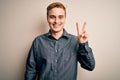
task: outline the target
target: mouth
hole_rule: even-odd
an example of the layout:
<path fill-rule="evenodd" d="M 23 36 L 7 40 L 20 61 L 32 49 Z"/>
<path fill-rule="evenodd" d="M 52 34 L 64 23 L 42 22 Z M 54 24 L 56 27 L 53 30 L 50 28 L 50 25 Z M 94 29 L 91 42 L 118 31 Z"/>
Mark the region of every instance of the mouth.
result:
<path fill-rule="evenodd" d="M 58 27 L 62 24 L 53 24 L 53 27 L 57 28 Z"/>

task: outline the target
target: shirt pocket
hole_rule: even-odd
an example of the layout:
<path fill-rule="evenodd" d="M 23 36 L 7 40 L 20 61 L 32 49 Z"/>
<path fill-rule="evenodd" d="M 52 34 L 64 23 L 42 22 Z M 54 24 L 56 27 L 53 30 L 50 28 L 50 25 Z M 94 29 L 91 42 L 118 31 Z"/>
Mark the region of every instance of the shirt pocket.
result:
<path fill-rule="evenodd" d="M 74 54 L 72 50 L 68 49 L 65 49 L 63 52 L 63 56 L 64 64 L 68 64 L 66 63 L 70 62 L 71 58 L 72 60 L 73 54 Z"/>

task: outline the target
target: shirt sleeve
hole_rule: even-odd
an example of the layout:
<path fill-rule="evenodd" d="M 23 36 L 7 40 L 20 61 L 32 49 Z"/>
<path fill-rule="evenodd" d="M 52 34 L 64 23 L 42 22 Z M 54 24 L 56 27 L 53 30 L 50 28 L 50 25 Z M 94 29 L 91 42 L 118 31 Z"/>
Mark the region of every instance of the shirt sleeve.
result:
<path fill-rule="evenodd" d="M 87 70 L 92 71 L 95 67 L 95 61 L 92 50 L 89 46 L 87 41 L 86 43 L 79 44 L 78 53 L 77 54 L 77 58 L 81 65 L 81 67 Z"/>
<path fill-rule="evenodd" d="M 26 69 L 25 76 L 25 80 L 36 80 L 36 70 L 37 72 L 36 67 L 36 62 L 35 58 L 36 60 L 35 56 L 36 58 L 35 52 L 36 54 L 35 47 L 35 43 L 33 41 L 33 43 L 29 51 L 29 52 L 26 63 Z"/>

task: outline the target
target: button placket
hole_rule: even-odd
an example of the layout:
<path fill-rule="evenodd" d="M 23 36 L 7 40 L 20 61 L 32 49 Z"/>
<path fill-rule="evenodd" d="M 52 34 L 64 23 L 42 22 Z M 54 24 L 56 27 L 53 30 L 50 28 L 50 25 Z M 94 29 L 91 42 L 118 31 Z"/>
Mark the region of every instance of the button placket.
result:
<path fill-rule="evenodd" d="M 57 59 L 55 61 L 57 64 Z"/>
<path fill-rule="evenodd" d="M 57 65 L 58 59 L 57 61 L 58 53 L 58 41 L 55 41 L 54 48 L 54 75 L 57 76 Z"/>

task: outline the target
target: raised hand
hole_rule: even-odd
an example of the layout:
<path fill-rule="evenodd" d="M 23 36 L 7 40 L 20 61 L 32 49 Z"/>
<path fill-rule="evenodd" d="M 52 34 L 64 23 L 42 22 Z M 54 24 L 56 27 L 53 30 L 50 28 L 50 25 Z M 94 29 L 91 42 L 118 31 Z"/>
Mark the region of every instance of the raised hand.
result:
<path fill-rule="evenodd" d="M 88 41 L 88 35 L 86 31 L 86 23 L 85 21 L 81 30 L 80 27 L 78 23 L 79 22 L 76 22 L 77 32 L 78 36 L 77 34 L 78 38 L 78 42 L 80 43 L 84 43 Z"/>

